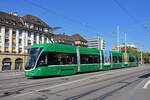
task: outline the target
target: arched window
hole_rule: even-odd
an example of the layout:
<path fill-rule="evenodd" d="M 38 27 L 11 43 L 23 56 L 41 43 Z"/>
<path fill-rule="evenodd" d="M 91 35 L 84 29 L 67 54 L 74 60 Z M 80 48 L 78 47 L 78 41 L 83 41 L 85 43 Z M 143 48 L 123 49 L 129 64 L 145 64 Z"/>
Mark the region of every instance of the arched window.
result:
<path fill-rule="evenodd" d="M 2 70 L 11 70 L 11 63 L 12 63 L 10 58 L 5 58 L 4 60 L 3 58 L 2 65 Z"/>
<path fill-rule="evenodd" d="M 19 58 L 15 60 L 15 70 L 22 70 L 23 60 L 20 58 Z"/>

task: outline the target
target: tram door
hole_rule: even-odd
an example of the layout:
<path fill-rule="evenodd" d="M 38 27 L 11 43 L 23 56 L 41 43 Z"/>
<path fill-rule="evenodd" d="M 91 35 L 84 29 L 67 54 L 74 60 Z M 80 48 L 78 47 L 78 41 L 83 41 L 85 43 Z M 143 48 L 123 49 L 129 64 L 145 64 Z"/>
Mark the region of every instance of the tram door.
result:
<path fill-rule="evenodd" d="M 111 65 L 110 61 L 111 63 L 111 54 L 109 50 L 103 50 L 103 54 L 104 58 L 103 56 L 104 64 L 104 68 L 102 69 L 106 70 L 110 69 Z"/>
<path fill-rule="evenodd" d="M 2 63 L 2 71 L 7 70 L 11 70 L 11 59 L 7 58 L 3 60 Z"/>
<path fill-rule="evenodd" d="M 110 51 L 106 50 L 102 51 L 104 52 L 104 65 L 110 65 L 110 57 L 111 59 L 110 55 L 111 57 Z"/>

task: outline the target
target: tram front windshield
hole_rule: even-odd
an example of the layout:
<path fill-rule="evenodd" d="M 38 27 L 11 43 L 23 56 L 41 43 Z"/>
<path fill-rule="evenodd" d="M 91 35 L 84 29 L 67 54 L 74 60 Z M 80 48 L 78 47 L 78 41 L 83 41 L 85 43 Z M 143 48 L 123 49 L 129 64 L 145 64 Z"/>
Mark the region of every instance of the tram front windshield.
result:
<path fill-rule="evenodd" d="M 38 60 L 38 57 L 40 53 L 43 48 L 39 47 L 41 48 L 32 48 L 30 51 L 30 53 L 27 64 L 26 63 L 25 69 L 28 70 L 34 68 L 35 65 L 37 60 Z"/>

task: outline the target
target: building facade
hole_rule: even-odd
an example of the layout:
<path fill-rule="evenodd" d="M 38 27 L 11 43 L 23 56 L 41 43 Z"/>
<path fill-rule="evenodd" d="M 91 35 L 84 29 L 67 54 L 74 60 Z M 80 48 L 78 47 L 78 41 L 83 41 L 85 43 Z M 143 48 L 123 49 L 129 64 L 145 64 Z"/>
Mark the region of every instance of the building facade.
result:
<path fill-rule="evenodd" d="M 117 51 L 118 46 L 119 47 L 120 51 L 122 50 L 120 49 L 125 47 L 125 44 L 122 45 L 119 46 L 114 45 L 112 48 L 113 51 Z M 137 49 L 135 45 L 133 44 L 126 44 L 126 47 L 129 47 Z"/>
<path fill-rule="evenodd" d="M 29 52 L 28 48 L 29 48 L 34 44 L 49 43 L 51 39 L 53 36 L 51 29 L 51 27 L 44 22 L 42 20 L 35 16 L 30 15 L 26 15 L 22 17 L 20 16 L 16 13 L 10 13 L 0 12 L 0 70 L 19 70 L 24 69 L 24 67 L 28 57 L 28 52 Z"/>
<path fill-rule="evenodd" d="M 127 47 L 137 48 L 136 47 L 134 44 L 126 44 Z M 119 46 L 121 48 L 126 46 L 124 44 Z"/>
<path fill-rule="evenodd" d="M 64 44 L 78 46 L 87 47 L 87 40 L 85 40 L 82 36 L 78 34 L 74 34 L 71 36 L 70 36 L 63 34 L 57 34 L 53 36 L 53 42 L 56 43 Z"/>
<path fill-rule="evenodd" d="M 105 40 L 101 40 L 97 38 L 93 39 L 89 39 L 88 42 L 88 48 L 93 48 L 103 50 L 105 49 Z"/>

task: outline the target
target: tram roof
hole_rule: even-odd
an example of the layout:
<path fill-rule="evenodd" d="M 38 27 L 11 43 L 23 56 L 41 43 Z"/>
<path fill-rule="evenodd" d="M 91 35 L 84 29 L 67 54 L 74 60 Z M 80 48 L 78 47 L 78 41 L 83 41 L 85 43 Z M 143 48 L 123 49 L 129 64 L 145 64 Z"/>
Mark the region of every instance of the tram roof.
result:
<path fill-rule="evenodd" d="M 76 47 L 74 46 L 62 44 L 54 43 L 45 43 L 43 44 L 37 44 L 32 46 L 32 48 L 43 47 L 44 49 L 44 51 L 54 52 L 58 52 L 71 53 L 76 53 Z"/>
<path fill-rule="evenodd" d="M 76 46 L 62 44 L 54 43 L 46 43 L 42 44 L 38 44 L 32 45 L 32 48 L 43 47 L 44 49 L 44 51 L 54 52 L 58 52 L 71 53 L 76 53 Z M 79 47 L 80 51 L 80 54 L 91 54 L 98 55 L 99 54 L 99 50 L 98 49 L 94 49 L 83 47 Z M 123 53 L 114 51 L 109 51 L 112 53 L 116 55 L 116 56 L 120 56 L 124 54 Z M 137 56 L 137 54 L 126 53 L 130 56 Z"/>

